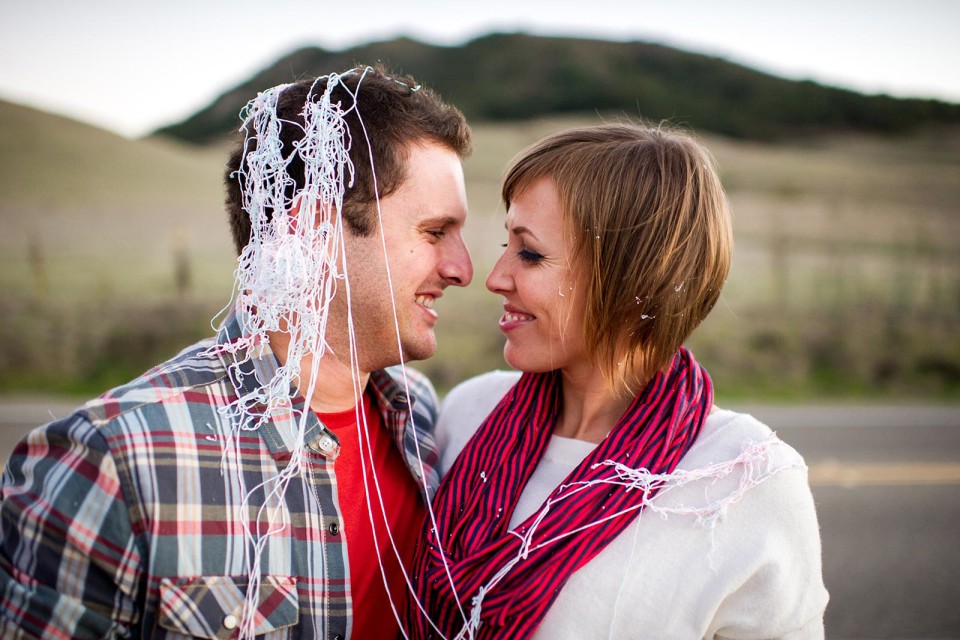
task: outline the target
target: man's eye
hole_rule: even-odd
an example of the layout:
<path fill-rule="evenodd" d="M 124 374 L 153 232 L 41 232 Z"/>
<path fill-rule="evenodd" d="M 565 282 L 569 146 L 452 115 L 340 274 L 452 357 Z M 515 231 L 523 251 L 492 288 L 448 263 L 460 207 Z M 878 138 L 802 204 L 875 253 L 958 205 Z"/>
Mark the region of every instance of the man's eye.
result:
<path fill-rule="evenodd" d="M 437 239 L 440 239 L 445 236 L 446 232 L 442 229 L 435 229 L 431 230 L 427 230 L 427 233 Z"/>
<path fill-rule="evenodd" d="M 524 262 L 530 264 L 539 264 L 544 258 L 544 256 L 532 250 L 524 248 L 517 252 L 517 256 Z"/>

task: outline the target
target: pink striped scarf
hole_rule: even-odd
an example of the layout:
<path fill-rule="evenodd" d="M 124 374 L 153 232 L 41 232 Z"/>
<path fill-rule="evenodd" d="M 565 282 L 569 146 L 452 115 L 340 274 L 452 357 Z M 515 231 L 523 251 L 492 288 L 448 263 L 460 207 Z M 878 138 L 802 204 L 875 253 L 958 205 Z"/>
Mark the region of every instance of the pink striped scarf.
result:
<path fill-rule="evenodd" d="M 597 464 L 609 460 L 656 474 L 672 472 L 695 439 L 714 401 L 711 379 L 686 348 L 681 348 L 664 371 L 654 376 L 607 437 L 551 494 L 548 501 L 576 489 L 569 497 L 553 504 L 534 532 L 527 557 L 515 565 L 500 582 L 483 592 L 479 631 L 473 638 L 530 638 L 571 574 L 591 560 L 639 515 L 640 507 L 598 525 L 580 530 L 538 549 L 538 544 L 643 503 L 645 493 L 603 483 L 583 484 L 611 477 L 611 466 Z M 451 576 L 464 612 L 469 616 L 473 598 L 523 549 L 522 537 L 508 532 L 508 522 L 521 494 L 550 441 L 561 401 L 558 371 L 545 374 L 524 374 L 477 430 L 445 478 L 434 501 L 438 537 L 427 521 L 414 560 L 414 587 L 431 621 L 411 601 L 406 612 L 411 638 L 454 637 L 465 624 L 450 584 Z M 515 529 L 522 535 L 528 533 L 538 517 L 536 512 Z M 450 570 L 449 578 L 441 554 L 441 546 Z"/>

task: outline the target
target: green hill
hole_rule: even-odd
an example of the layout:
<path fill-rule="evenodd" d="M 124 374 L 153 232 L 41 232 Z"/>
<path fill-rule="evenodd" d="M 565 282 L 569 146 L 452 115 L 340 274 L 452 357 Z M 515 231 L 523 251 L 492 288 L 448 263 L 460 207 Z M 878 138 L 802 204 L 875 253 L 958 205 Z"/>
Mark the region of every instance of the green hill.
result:
<path fill-rule="evenodd" d="M 152 138 L 131 140 L 99 128 L 32 108 L 0 100 L 0 211 L 6 217 L 13 208 L 24 207 L 39 210 L 130 208 L 133 203 L 141 209 L 161 203 L 163 207 L 193 207 L 200 199 L 219 209 L 219 168 L 210 171 L 210 151 L 201 151 L 173 140 Z M 215 198 L 202 200 L 212 191 Z"/>
<path fill-rule="evenodd" d="M 954 125 L 894 138 L 857 133 L 764 143 L 703 135 L 718 163 L 735 212 L 736 256 L 721 302 L 690 344 L 726 394 L 772 398 L 893 394 L 905 398 L 960 398 L 960 262 L 960 224 L 956 204 L 960 197 L 960 128 Z M 225 149 L 152 138 L 131 141 L 90 126 L 0 101 L 0 340 L 0 392 L 21 389 L 99 392 L 176 353 L 184 345 L 211 332 L 210 320 L 227 303 L 235 260 L 223 212 L 221 179 Z M 553 116 L 518 122 L 475 122 L 475 152 L 464 165 L 471 219 L 464 231 L 477 273 L 469 290 L 449 290 L 441 305 L 437 356 L 419 365 L 441 389 L 501 363 L 502 336 L 496 325 L 502 301 L 485 290 L 482 280 L 503 249 L 503 211 L 497 199 L 502 168 L 521 147 L 553 131 L 600 120 L 596 116 Z"/>
<path fill-rule="evenodd" d="M 194 116 L 156 132 L 191 142 L 207 143 L 238 127 L 238 112 L 259 90 L 300 78 L 382 61 L 388 68 L 411 74 L 461 108 L 471 120 L 492 121 L 527 119 L 548 114 L 590 114 L 639 116 L 656 122 L 665 119 L 698 129 L 741 138 L 775 139 L 828 131 L 906 132 L 934 123 L 960 123 L 960 105 L 931 100 L 898 99 L 883 95 L 869 96 L 808 81 L 787 80 L 717 58 L 644 42 L 623 42 L 494 33 L 454 47 L 430 45 L 406 38 L 368 44 L 342 51 L 307 48 L 295 51 L 224 94 Z"/>
<path fill-rule="evenodd" d="M 195 285 L 204 286 L 208 280 L 224 281 L 220 272 L 208 277 L 203 267 L 209 263 L 229 275 L 232 254 L 222 202 L 223 150 L 193 146 L 165 138 L 130 140 L 101 129 L 24 106 L 0 101 L 0 247 L 0 283 L 7 294 L 41 287 L 58 296 L 82 298 L 97 290 L 142 296 L 147 291 L 174 288 L 170 274 L 176 256 L 188 251 L 195 264 Z M 36 283 L 41 271 L 44 285 Z"/>
<path fill-rule="evenodd" d="M 0 291 L 0 392 L 25 389 L 93 394 L 129 379 L 211 331 L 209 322 L 228 299 L 234 258 L 222 206 L 223 151 L 164 139 L 130 140 L 92 126 L 16 104 L 0 101 Z"/>

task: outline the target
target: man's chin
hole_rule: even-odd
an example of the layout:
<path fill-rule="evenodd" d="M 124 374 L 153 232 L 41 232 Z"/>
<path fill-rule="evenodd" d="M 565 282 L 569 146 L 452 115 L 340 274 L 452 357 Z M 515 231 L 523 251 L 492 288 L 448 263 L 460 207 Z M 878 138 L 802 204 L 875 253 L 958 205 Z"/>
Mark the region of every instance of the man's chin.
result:
<path fill-rule="evenodd" d="M 437 345 L 435 337 L 431 331 L 430 336 L 424 336 L 415 342 L 407 341 L 403 344 L 403 349 L 404 361 L 419 361 L 428 359 L 436 353 Z"/>
<path fill-rule="evenodd" d="M 377 353 L 368 353 L 369 358 L 361 358 L 362 362 L 367 365 L 369 371 L 381 369 L 397 365 L 402 362 L 411 362 L 425 360 L 433 356 L 436 352 L 437 344 L 432 332 L 429 336 L 417 336 L 417 340 L 404 339 L 402 343 L 402 359 L 396 351 L 391 349 L 392 353 L 381 351 Z M 396 335 L 392 339 L 392 345 L 396 348 Z"/>

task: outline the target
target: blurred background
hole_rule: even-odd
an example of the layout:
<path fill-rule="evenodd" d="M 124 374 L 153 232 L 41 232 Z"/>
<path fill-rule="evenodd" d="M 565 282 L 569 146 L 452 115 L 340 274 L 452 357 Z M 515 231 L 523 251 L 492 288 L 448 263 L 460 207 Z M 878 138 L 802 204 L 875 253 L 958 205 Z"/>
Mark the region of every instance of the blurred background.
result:
<path fill-rule="evenodd" d="M 664 3 L 628 2 L 486 2 L 481 6 L 442 6 L 425 1 L 325 3 L 278 1 L 132 3 L 0 0 L 0 459 L 26 430 L 133 376 L 213 331 L 210 320 L 229 302 L 235 262 L 222 205 L 222 168 L 240 108 L 260 90 L 284 82 L 379 61 L 431 87 L 463 110 L 475 129 L 475 154 L 464 164 L 471 212 L 466 234 L 478 274 L 470 288 L 448 292 L 439 304 L 438 355 L 417 366 L 431 375 L 441 392 L 472 374 L 504 366 L 497 322 L 501 301 L 484 290 L 483 280 L 501 250 L 503 209 L 498 184 L 508 160 L 527 144 L 563 127 L 629 118 L 671 123 L 695 132 L 714 155 L 735 215 L 735 264 L 718 306 L 689 343 L 716 380 L 719 404 L 753 411 L 806 455 L 823 528 L 825 576 L 833 597 L 826 616 L 830 638 L 960 638 L 960 550 L 955 533 L 960 521 L 960 51 L 955 34 L 960 6 L 950 0 L 918 0 L 912 3 L 810 1 L 786 6 L 750 1 Z"/>

